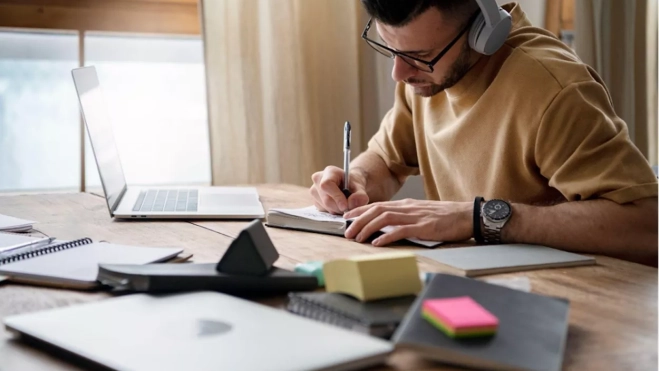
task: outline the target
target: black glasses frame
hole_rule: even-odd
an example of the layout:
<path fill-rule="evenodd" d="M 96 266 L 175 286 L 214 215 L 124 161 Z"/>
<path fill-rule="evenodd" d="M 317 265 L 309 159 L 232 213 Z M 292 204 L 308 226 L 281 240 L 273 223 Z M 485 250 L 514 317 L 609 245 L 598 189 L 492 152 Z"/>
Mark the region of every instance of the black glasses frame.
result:
<path fill-rule="evenodd" d="M 361 36 L 367 43 L 370 46 L 379 53 L 389 58 L 393 59 L 397 56 L 411 66 L 421 71 L 433 73 L 434 71 L 434 66 L 453 46 L 465 33 L 471 26 L 476 17 L 478 16 L 479 12 L 477 12 L 471 16 L 465 27 L 461 31 L 437 56 L 430 61 L 426 61 L 409 55 L 405 53 L 397 51 L 368 38 L 367 35 L 371 27 L 373 19 L 371 16 L 363 31 Z M 410 63 L 409 59 L 418 62 L 427 66 L 428 70 L 421 69 L 420 66 Z M 389 51 L 392 55 L 387 55 L 373 45 L 374 44 L 378 46 L 378 47 Z"/>

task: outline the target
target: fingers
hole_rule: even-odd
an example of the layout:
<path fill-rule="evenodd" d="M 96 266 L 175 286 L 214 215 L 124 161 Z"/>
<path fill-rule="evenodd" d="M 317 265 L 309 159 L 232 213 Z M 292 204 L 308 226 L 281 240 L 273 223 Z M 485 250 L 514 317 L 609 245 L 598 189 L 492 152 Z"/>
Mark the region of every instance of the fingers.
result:
<path fill-rule="evenodd" d="M 386 233 L 375 239 L 372 243 L 374 246 L 381 247 L 400 240 L 411 237 L 416 237 L 419 227 L 418 225 L 405 225 L 392 228 L 392 230 Z"/>
<path fill-rule="evenodd" d="M 348 199 L 348 209 L 351 210 L 368 204 L 369 200 L 368 196 L 363 188 L 360 188 L 352 193 Z"/>
<path fill-rule="evenodd" d="M 314 184 L 314 185 L 318 183 L 319 183 L 322 178 L 323 172 L 314 172 L 316 173 L 312 174 L 312 180 Z"/>
<path fill-rule="evenodd" d="M 343 215 L 345 219 L 354 219 L 346 230 L 344 236 L 349 239 L 356 238 L 357 235 L 362 229 L 370 220 L 374 218 L 374 215 L 370 217 L 367 214 L 370 210 L 375 209 L 381 210 L 383 208 L 382 203 L 376 203 L 368 205 L 362 206 L 345 213 Z M 362 216 L 366 214 L 366 218 Z"/>
<path fill-rule="evenodd" d="M 369 204 L 361 206 L 359 206 L 350 210 L 345 213 L 344 214 L 344 218 L 349 219 L 356 218 L 360 216 L 369 210 L 374 207 L 376 207 L 381 204 L 379 203 L 374 203 L 369 205 Z"/>
<path fill-rule="evenodd" d="M 384 206 L 378 205 L 371 208 L 366 212 L 352 222 L 350 227 L 346 230 L 345 237 L 348 238 L 353 238 L 358 242 L 362 242 L 366 240 L 372 235 L 385 227 L 393 225 L 402 225 L 411 224 L 415 222 L 417 216 L 391 210 L 384 211 Z"/>
<path fill-rule="evenodd" d="M 346 211 L 348 207 L 347 200 L 340 188 L 343 178 L 343 171 L 335 167 L 328 167 L 324 172 L 323 176 L 320 182 L 321 197 L 326 205 L 335 204 L 338 212 L 342 212 Z"/>
<path fill-rule="evenodd" d="M 397 225 L 403 225 L 413 223 L 409 215 L 402 213 L 387 211 L 377 216 L 364 226 L 360 232 L 357 235 L 355 239 L 358 242 L 364 242 L 374 234 L 387 226 Z"/>
<path fill-rule="evenodd" d="M 315 186 L 310 187 L 310 193 L 312 196 L 314 200 L 314 205 L 318 211 L 328 212 L 319 200 L 320 200 L 320 195 L 319 197 L 318 192 Z"/>
<path fill-rule="evenodd" d="M 314 197 L 314 203 L 319 210 L 326 211 L 337 214 L 342 214 L 348 207 L 348 202 L 341 190 L 340 186 L 343 181 L 343 170 L 333 166 L 329 166 L 322 172 L 317 172 L 312 175 L 312 179 L 314 183 L 310 190 L 312 197 Z"/>
<path fill-rule="evenodd" d="M 360 216 L 373 207 L 381 207 L 377 205 L 382 205 L 386 204 L 388 209 L 394 209 L 397 211 L 402 212 L 409 211 L 413 209 L 418 208 L 410 204 L 410 202 L 407 198 L 406 200 L 388 201 L 385 203 L 378 203 L 358 205 L 351 207 L 349 211 L 344 214 L 344 217 L 347 219 L 355 218 Z"/>

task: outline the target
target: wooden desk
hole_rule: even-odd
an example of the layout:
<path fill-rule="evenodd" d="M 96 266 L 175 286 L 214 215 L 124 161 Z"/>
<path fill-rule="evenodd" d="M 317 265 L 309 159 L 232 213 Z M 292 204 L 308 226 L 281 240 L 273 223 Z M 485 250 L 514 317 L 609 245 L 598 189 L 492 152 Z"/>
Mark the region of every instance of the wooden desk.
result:
<path fill-rule="evenodd" d="M 567 298 L 571 301 L 570 324 L 564 366 L 568 370 L 657 370 L 657 269 L 606 257 L 597 256 L 598 266 L 542 270 L 518 273 L 530 279 L 533 292 Z M 111 221 L 103 198 L 89 194 L 55 194 L 48 195 L 10 196 L 0 197 L 0 213 L 40 221 L 35 227 L 45 233 L 64 239 L 73 239 L 86 236 L 99 240 L 138 245 L 167 246 L 180 246 L 193 253 L 195 262 L 215 262 L 220 258 L 232 240 L 248 222 L 206 222 Z M 292 269 L 297 262 L 335 258 L 394 249 L 378 248 L 345 240 L 339 237 L 270 228 L 268 231 L 281 256 L 276 265 L 282 268 Z M 10 315 L 102 299 L 109 296 L 103 292 L 89 293 L 0 283 L 0 319 Z M 0 331 L 0 370 L 76 370 L 78 366 L 12 340 L 3 327 Z M 312 204 L 307 189 L 295 186 L 269 185 L 258 187 L 265 207 L 301 207 Z M 410 370 L 440 370 L 452 369 L 440 364 L 424 361 L 412 353 L 397 352 L 390 357 L 387 369 Z M 419 265 L 422 270 L 440 272 L 439 266 L 424 262 Z M 395 249 L 417 249 L 411 246 L 399 246 Z M 515 276 L 510 274 L 496 277 Z"/>

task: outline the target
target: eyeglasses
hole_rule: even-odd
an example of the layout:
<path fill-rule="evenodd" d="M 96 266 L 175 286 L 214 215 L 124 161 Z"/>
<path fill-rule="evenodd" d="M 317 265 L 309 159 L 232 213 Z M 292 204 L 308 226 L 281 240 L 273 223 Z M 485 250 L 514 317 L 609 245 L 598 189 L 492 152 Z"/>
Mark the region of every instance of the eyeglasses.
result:
<path fill-rule="evenodd" d="M 421 71 L 430 73 L 434 72 L 434 66 L 451 48 L 464 34 L 468 30 L 478 14 L 477 11 L 469 20 L 466 25 L 456 37 L 434 58 L 430 61 L 426 61 L 392 49 L 368 38 L 367 35 L 372 23 L 372 18 L 369 20 L 363 32 L 361 37 L 366 41 L 368 45 L 381 54 L 392 59 L 398 57 L 411 66 Z"/>

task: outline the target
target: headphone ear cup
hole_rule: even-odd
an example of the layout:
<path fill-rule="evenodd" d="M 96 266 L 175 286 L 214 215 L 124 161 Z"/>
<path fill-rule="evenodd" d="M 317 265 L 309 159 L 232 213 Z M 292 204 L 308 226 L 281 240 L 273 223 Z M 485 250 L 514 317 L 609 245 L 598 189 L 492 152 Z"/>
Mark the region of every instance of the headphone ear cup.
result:
<path fill-rule="evenodd" d="M 489 27 L 486 23 L 482 14 L 483 13 L 479 13 L 471 27 L 469 35 L 469 43 L 471 48 L 480 54 L 489 55 L 494 54 L 505 42 L 509 34 L 512 27 L 512 19 L 509 13 L 501 8 L 499 10 L 501 19 L 493 27 Z"/>
<path fill-rule="evenodd" d="M 483 12 L 479 12 L 472 24 L 469 32 L 468 39 L 469 44 L 472 49 L 477 52 L 483 54 L 482 48 L 479 48 L 479 44 L 478 40 L 483 28 L 486 26 L 484 17 L 482 13 Z"/>

